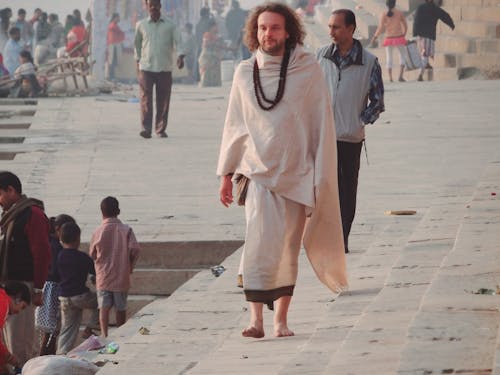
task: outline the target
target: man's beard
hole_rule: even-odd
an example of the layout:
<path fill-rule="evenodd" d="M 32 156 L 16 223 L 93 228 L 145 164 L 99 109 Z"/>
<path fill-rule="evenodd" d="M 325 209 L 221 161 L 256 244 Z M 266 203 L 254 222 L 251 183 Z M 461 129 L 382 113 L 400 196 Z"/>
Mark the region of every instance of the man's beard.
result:
<path fill-rule="evenodd" d="M 276 43 L 273 45 L 269 47 L 266 47 L 263 43 L 261 46 L 262 50 L 266 53 L 272 55 L 276 55 L 280 52 L 284 50 L 284 48 L 286 41 L 284 40 L 280 41 L 276 40 Z"/>

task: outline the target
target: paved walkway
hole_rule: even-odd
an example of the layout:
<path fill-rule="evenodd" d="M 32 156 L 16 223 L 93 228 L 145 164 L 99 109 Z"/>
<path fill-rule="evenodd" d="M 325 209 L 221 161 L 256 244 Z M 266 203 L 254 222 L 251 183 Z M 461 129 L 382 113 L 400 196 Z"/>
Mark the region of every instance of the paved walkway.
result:
<path fill-rule="evenodd" d="M 353 252 L 348 256 L 350 292 L 339 296 L 330 294 L 315 278 L 305 258 L 301 254 L 298 286 L 290 311 L 290 324 L 297 336 L 280 340 L 272 337 L 272 313 L 265 312 L 266 338 L 259 340 L 243 339 L 239 333 L 249 319 L 241 291 L 234 286 L 240 252 L 236 252 L 223 263 L 227 271 L 217 279 L 208 271 L 201 272 L 167 299 L 150 304 L 114 334 L 121 347 L 116 356 L 100 356 L 119 363 L 106 365 L 100 374 L 136 373 L 161 374 L 392 374 L 500 374 L 500 296 L 472 294 L 482 288 L 495 289 L 500 282 L 500 125 L 500 81 L 455 81 L 457 82 L 387 84 L 386 100 L 387 112 L 367 131 L 368 165 L 364 156 L 361 170 L 358 210 L 350 244 Z M 40 101 L 31 129 L 8 131 L 28 136 L 25 143 L 16 147 L 33 151 L 19 155 L 12 161 L 0 161 L 0 169 L 12 169 L 24 179 L 26 193 L 44 199 L 49 214 L 72 213 L 84 227 L 84 241 L 99 221 L 98 203 L 103 196 L 111 194 L 120 198 L 123 219 L 132 225 L 141 241 L 235 240 L 243 238 L 243 214 L 240 208 L 223 209 L 217 201 L 218 181 L 213 177 L 229 88 L 201 90 L 193 87 L 175 86 L 168 139 L 142 140 L 138 135 L 138 104 L 91 98 Z M 386 210 L 417 210 L 414 216 L 385 216 Z M 148 327 L 151 335 L 139 335 L 139 327 Z"/>

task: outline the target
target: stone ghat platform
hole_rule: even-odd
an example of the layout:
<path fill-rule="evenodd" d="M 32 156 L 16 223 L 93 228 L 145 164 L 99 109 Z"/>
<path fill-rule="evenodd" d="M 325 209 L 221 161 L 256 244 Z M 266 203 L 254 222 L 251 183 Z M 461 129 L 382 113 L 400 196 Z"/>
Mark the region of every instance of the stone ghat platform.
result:
<path fill-rule="evenodd" d="M 360 178 L 358 209 L 351 240 L 352 253 L 348 255 L 350 292 L 335 296 L 317 281 L 303 253 L 300 258 L 299 278 L 288 321 L 297 336 L 278 339 L 272 336 L 272 314 L 265 311 L 266 338 L 258 340 L 241 338 L 240 332 L 247 324 L 248 314 L 241 290 L 236 287 L 236 276 L 241 249 L 235 252 L 222 263 L 227 270 L 217 279 L 209 270 L 201 270 L 167 299 L 157 300 L 143 308 L 122 327 L 114 331 L 111 338 L 121 345 L 118 354 L 94 358 L 108 362 L 98 374 L 331 374 L 500 374 L 500 295 L 474 293 L 495 290 L 500 282 L 500 147 L 500 81 L 455 81 L 451 82 L 397 83 L 386 85 L 386 112 L 367 131 L 368 162 L 363 154 Z M 121 203 L 123 221 L 131 224 L 141 242 L 192 241 L 241 241 L 244 233 L 243 211 L 238 208 L 225 209 L 218 203 L 215 167 L 229 87 L 214 90 L 175 85 L 168 139 L 142 140 L 138 135 L 138 104 L 129 102 L 126 95 L 94 98 L 39 100 L 29 128 L 8 129 L 9 137 L 24 137 L 24 142 L 8 145 L 15 159 L 0 161 L 0 168 L 13 170 L 23 178 L 26 193 L 45 200 L 49 215 L 65 212 L 75 216 L 84 229 L 84 242 L 99 222 L 98 204 L 105 195 L 115 195 Z M 416 210 L 413 216 L 385 215 L 388 210 Z M 149 336 L 139 333 L 141 326 L 149 329 Z"/>

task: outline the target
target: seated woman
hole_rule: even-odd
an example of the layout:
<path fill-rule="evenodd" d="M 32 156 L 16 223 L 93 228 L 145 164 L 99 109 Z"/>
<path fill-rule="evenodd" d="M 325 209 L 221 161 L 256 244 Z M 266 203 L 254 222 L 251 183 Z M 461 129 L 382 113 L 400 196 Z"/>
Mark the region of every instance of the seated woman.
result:
<path fill-rule="evenodd" d="M 16 69 L 14 73 L 14 77 L 18 80 L 13 88 L 11 92 L 11 97 L 35 97 L 39 95 L 43 90 L 38 81 L 36 74 L 36 69 L 33 63 L 33 58 L 30 52 L 26 51 L 22 51 L 20 54 L 20 61 L 21 65 Z"/>

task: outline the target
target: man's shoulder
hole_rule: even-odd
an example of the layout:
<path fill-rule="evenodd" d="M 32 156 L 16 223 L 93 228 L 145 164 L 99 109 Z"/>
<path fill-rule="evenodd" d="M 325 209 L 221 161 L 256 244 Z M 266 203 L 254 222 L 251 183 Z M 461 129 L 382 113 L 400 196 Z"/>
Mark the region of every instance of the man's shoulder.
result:
<path fill-rule="evenodd" d="M 363 57 L 368 59 L 373 60 L 377 59 L 377 56 L 375 55 L 366 48 L 364 46 L 362 49 Z"/>
<path fill-rule="evenodd" d="M 144 27 L 145 24 L 147 24 L 149 19 L 147 18 L 148 17 L 141 19 L 137 21 L 136 25 L 137 29 L 139 27 Z"/>
<path fill-rule="evenodd" d="M 255 56 L 253 55 L 249 58 L 241 61 L 238 65 L 235 70 L 235 78 L 241 78 L 247 75 L 251 72 L 253 72 L 253 68 L 255 60 Z"/>
<path fill-rule="evenodd" d="M 48 219 L 44 212 L 42 208 L 36 205 L 33 205 L 27 208 L 27 209 L 29 213 L 32 220 L 35 220 L 36 223 L 48 223 Z"/>
<path fill-rule="evenodd" d="M 333 44 L 331 43 L 319 47 L 316 51 L 315 56 L 317 61 L 319 62 L 323 59 L 327 58 L 327 54 L 330 54 L 331 56 L 331 52 L 328 52 L 333 49 Z"/>
<path fill-rule="evenodd" d="M 331 43 L 328 44 L 324 45 L 320 47 L 316 50 L 316 56 L 318 59 L 324 57 L 329 48 L 330 49 L 332 45 Z"/>

